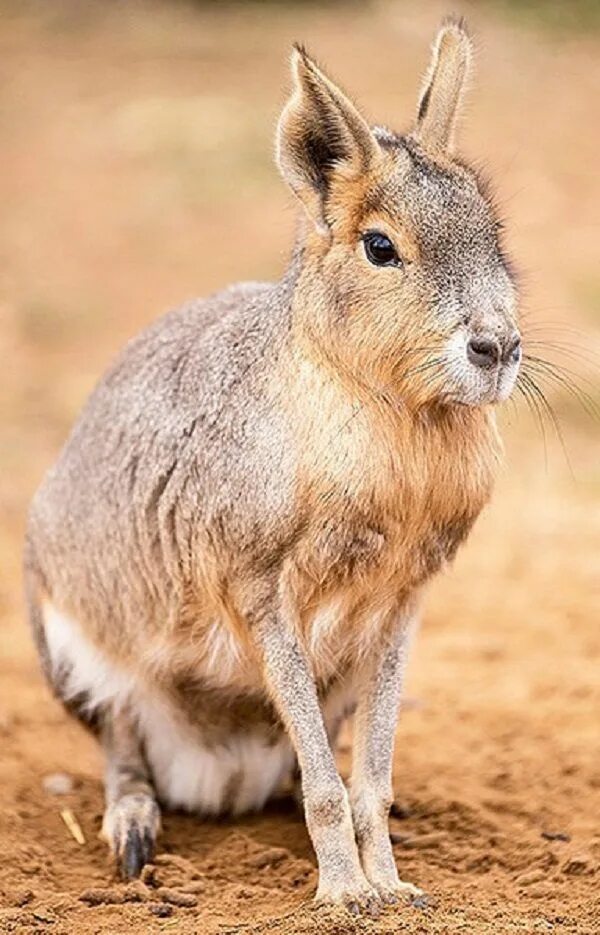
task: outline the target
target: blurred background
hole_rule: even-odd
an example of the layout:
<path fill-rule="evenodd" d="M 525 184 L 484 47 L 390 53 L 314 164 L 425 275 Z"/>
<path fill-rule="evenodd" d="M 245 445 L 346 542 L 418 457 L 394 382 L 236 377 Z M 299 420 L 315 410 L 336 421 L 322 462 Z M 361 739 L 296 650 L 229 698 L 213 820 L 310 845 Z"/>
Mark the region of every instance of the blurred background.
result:
<path fill-rule="evenodd" d="M 451 571 L 433 585 L 410 672 L 406 709 L 399 732 L 395 780 L 407 817 L 393 820 L 403 874 L 436 896 L 429 907 L 402 918 L 408 932 L 477 932 L 598 931 L 600 664 L 600 450 L 598 433 L 600 326 L 599 205 L 600 4 L 595 0 L 407 2 L 95 2 L 91 0 L 1 0 L 0 5 L 0 650 L 0 840 L 0 930 L 21 931 L 42 915 L 66 932 L 88 931 L 90 911 L 78 896 L 108 878 L 104 848 L 96 839 L 101 810 L 100 759 L 93 743 L 51 701 L 38 673 L 21 604 L 20 546 L 28 502 L 97 378 L 126 339 L 167 308 L 236 280 L 279 277 L 289 254 L 296 210 L 273 164 L 273 133 L 289 85 L 288 56 L 292 40 L 302 41 L 377 124 L 409 128 L 435 28 L 447 12 L 465 13 L 477 41 L 477 66 L 460 148 L 492 177 L 522 281 L 524 330 L 531 352 L 553 363 L 537 365 L 536 377 L 550 407 L 536 397 L 537 413 L 518 397 L 501 415 L 508 456 L 496 497 Z M 226 931 L 235 922 L 257 931 L 331 931 L 307 915 L 299 929 L 278 917 L 295 909 L 315 884 L 313 861 L 301 820 L 278 810 L 234 825 L 199 825 L 175 815 L 166 822 L 165 851 L 177 850 L 206 881 L 203 932 Z M 136 933 L 163 929 L 144 904 L 94 909 L 93 932 L 114 932 L 115 919 Z M 256 852 L 284 842 L 290 851 L 267 876 L 258 874 Z M 43 788 L 45 774 L 67 770 L 74 785 L 59 804 Z M 87 840 L 83 848 L 69 837 L 58 814 L 65 801 L 77 814 Z M 194 912 L 178 908 L 180 931 L 194 931 Z M 398 931 L 387 917 L 367 931 Z"/>

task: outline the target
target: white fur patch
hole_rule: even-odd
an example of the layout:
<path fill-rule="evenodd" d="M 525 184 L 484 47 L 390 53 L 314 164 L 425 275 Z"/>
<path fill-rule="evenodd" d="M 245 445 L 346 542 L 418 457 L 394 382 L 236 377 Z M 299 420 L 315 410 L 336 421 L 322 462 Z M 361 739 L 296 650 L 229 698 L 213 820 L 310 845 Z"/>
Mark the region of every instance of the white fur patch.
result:
<path fill-rule="evenodd" d="M 289 774 L 294 762 L 294 754 L 286 736 L 270 746 L 259 732 L 246 732 L 224 737 L 221 745 L 209 746 L 202 744 L 202 723 L 195 726 L 186 723 L 159 692 L 132 675 L 120 670 L 85 637 L 77 623 L 48 603 L 44 608 L 45 634 L 54 675 L 61 680 L 61 691 L 66 699 L 85 693 L 90 711 L 105 706 L 122 707 L 126 704 L 137 720 L 156 788 L 161 798 L 170 806 L 216 815 L 226 807 L 236 813 L 260 809 Z M 216 660 L 225 649 L 221 640 L 225 630 L 215 630 L 212 645 Z"/>
<path fill-rule="evenodd" d="M 203 746 L 194 728 L 181 722 L 165 703 L 153 701 L 143 705 L 140 710 L 140 727 L 145 739 L 145 750 L 152 767 L 154 781 L 159 795 L 173 807 L 215 815 L 228 808 L 234 813 L 260 809 L 292 770 L 294 758 L 289 741 L 284 737 L 276 744 L 268 745 L 258 733 L 241 733 L 224 737 L 221 744 L 213 746 Z"/>
<path fill-rule="evenodd" d="M 54 678 L 61 679 L 61 692 L 66 700 L 85 694 L 88 698 L 87 707 L 90 712 L 107 704 L 120 707 L 129 701 L 135 689 L 135 677 L 123 671 L 119 671 L 83 634 L 78 624 L 67 615 L 59 611 L 50 603 L 46 603 L 43 608 L 45 633 Z"/>

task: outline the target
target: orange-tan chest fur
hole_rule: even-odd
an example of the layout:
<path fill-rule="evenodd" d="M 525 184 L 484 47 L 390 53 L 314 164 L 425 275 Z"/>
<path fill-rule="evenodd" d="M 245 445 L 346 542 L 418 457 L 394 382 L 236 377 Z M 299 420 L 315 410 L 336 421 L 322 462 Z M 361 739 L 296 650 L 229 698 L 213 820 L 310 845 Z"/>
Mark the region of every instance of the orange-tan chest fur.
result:
<path fill-rule="evenodd" d="M 323 397 L 304 423 L 303 456 L 299 485 L 308 519 L 307 529 L 292 558 L 291 571 L 306 621 L 313 619 L 315 607 L 338 602 L 337 614 L 349 619 L 388 613 L 409 603 L 416 591 L 452 557 L 490 496 L 494 472 L 499 454 L 499 442 L 491 415 L 468 409 L 442 411 L 416 417 L 404 411 L 362 406 L 357 409 L 327 405 L 333 401 Z"/>

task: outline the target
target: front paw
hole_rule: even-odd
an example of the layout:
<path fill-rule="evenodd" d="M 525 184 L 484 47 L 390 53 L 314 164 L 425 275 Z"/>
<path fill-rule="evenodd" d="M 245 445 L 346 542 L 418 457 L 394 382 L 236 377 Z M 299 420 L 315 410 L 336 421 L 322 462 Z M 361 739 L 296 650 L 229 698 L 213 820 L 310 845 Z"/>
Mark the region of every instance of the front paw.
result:
<path fill-rule="evenodd" d="M 387 834 L 378 836 L 373 842 L 371 849 L 363 849 L 362 856 L 362 864 L 365 875 L 370 884 L 376 891 L 384 904 L 392 904 L 401 902 L 411 903 L 416 899 L 425 897 L 423 891 L 413 884 L 400 880 Z"/>
<path fill-rule="evenodd" d="M 343 881 L 330 884 L 321 881 L 314 901 L 319 905 L 329 905 L 342 906 L 353 916 L 368 915 L 375 918 L 379 917 L 381 906 L 381 898 L 376 889 L 370 886 L 367 880 L 363 879 L 349 883 Z"/>
<path fill-rule="evenodd" d="M 380 882 L 372 881 L 375 889 L 382 903 L 389 905 L 400 903 L 412 903 L 417 899 L 422 899 L 425 895 L 421 889 L 411 883 L 397 879 L 392 881 L 387 881 L 383 880 Z"/>

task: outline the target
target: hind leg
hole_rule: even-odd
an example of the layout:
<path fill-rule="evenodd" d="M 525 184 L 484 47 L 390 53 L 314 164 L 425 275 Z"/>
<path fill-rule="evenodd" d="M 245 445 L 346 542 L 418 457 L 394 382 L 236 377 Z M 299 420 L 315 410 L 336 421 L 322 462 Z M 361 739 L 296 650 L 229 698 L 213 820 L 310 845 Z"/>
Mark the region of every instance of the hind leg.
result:
<path fill-rule="evenodd" d="M 29 544 L 26 554 L 25 582 L 31 626 L 44 672 L 54 692 L 70 713 L 74 715 L 100 739 L 105 751 L 107 763 L 105 780 L 106 804 L 102 832 L 116 857 L 121 874 L 128 879 L 138 876 L 144 864 L 151 859 L 160 823 L 160 813 L 135 723 L 124 707 L 98 702 L 96 696 L 97 683 L 106 684 L 115 675 L 109 665 L 86 640 L 75 621 L 59 611 L 48 601 L 43 609 L 39 596 L 41 588 L 32 551 Z"/>
<path fill-rule="evenodd" d="M 155 844 L 160 825 L 160 813 L 139 737 L 131 718 L 125 710 L 113 711 L 104 718 L 102 730 L 102 740 L 107 760 L 105 781 L 106 795 L 106 808 L 103 821 L 102 832 L 115 857 L 121 877 L 131 879 L 139 876 L 144 865 L 152 859 Z"/>

